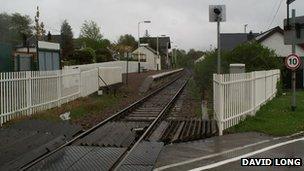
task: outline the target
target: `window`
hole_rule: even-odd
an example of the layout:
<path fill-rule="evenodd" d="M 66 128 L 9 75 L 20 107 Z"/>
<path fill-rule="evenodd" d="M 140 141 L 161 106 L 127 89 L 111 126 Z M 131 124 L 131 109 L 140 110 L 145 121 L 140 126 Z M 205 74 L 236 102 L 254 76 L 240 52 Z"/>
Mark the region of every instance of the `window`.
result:
<path fill-rule="evenodd" d="M 60 61 L 59 52 L 39 52 L 39 70 L 42 71 L 55 70 L 59 70 L 60 68 Z"/>

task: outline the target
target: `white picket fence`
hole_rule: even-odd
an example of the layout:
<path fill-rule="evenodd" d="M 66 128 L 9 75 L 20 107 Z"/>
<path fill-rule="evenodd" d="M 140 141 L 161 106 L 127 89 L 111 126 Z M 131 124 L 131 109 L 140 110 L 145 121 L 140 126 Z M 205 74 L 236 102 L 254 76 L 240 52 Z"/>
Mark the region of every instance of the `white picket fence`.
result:
<path fill-rule="evenodd" d="M 213 77 L 213 83 L 214 105 L 214 114 L 218 124 L 219 130 L 219 135 L 222 135 L 223 131 L 224 130 L 237 124 L 242 120 L 248 115 L 255 115 L 256 111 L 264 104 L 268 101 L 275 97 L 277 90 L 277 83 L 280 78 L 280 70 L 270 70 L 268 71 L 258 71 L 249 73 L 233 74 L 220 74 L 222 75 L 214 74 Z"/>
<path fill-rule="evenodd" d="M 73 100 L 77 98 L 86 96 L 98 91 L 98 68 L 92 70 L 81 72 L 75 69 L 71 70 L 45 71 L 28 71 L 20 72 L 0 73 L 0 125 L 16 117 L 26 115 L 30 115 L 37 112 L 55 107 Z"/>
<path fill-rule="evenodd" d="M 96 68 L 91 70 L 81 72 L 81 90 L 81 96 L 84 97 L 93 93 L 99 90 L 98 81 L 98 68 Z"/>

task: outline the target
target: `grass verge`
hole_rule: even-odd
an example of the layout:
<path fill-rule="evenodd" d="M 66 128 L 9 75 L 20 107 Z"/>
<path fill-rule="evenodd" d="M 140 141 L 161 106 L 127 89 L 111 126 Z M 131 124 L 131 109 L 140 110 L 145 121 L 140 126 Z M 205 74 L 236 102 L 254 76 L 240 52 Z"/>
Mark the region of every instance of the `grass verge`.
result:
<path fill-rule="evenodd" d="M 274 98 L 273 100 L 269 102 L 265 105 L 257 112 L 255 116 L 248 117 L 243 121 L 239 124 L 225 131 L 229 133 L 244 132 L 248 132 L 252 131 L 264 133 L 271 135 L 277 136 L 281 136 L 288 135 L 299 132 L 304 130 L 304 91 L 297 91 L 297 110 L 294 112 L 291 111 L 290 103 L 291 97 L 291 93 L 287 93 L 287 95 Z"/>
<path fill-rule="evenodd" d="M 100 95 L 99 97 L 96 93 L 86 97 L 80 98 L 73 101 L 51 109 L 39 112 L 28 117 L 24 116 L 13 120 L 7 123 L 6 122 L 6 126 L 22 121 L 26 119 L 43 120 L 55 122 L 59 122 L 62 121 L 59 116 L 60 115 L 66 112 L 70 112 L 71 121 L 74 122 L 80 120 L 85 117 L 90 117 L 95 115 L 99 115 L 104 112 L 103 111 L 114 107 L 118 104 L 120 99 L 122 96 L 121 92 L 115 95 L 113 93 Z"/>
<path fill-rule="evenodd" d="M 200 89 L 199 88 L 193 79 L 194 78 L 191 78 L 188 83 L 186 87 L 189 91 L 189 93 L 191 98 L 192 104 L 193 102 L 194 111 L 193 111 L 196 116 L 201 117 L 202 115 L 201 101 Z"/>

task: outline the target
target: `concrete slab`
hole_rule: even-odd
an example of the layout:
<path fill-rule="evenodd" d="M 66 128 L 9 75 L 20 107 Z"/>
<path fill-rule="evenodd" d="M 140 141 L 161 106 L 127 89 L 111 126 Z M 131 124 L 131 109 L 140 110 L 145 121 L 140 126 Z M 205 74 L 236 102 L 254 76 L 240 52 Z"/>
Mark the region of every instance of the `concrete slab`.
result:
<path fill-rule="evenodd" d="M 298 134 L 290 136 L 282 137 L 270 137 L 262 134 L 254 133 L 245 133 L 241 134 L 237 134 L 227 135 L 219 137 L 210 138 L 209 142 L 205 141 L 201 141 L 185 144 L 179 145 L 177 144 L 170 147 L 165 147 L 160 156 L 157 163 L 159 165 L 163 164 L 165 160 L 170 160 L 170 162 L 176 161 L 175 163 L 167 164 L 157 168 L 156 170 L 189 170 L 197 168 L 197 170 L 210 169 L 209 167 L 220 164 L 218 168 L 216 167 L 211 169 L 225 170 L 229 167 L 231 168 L 227 170 L 244 170 L 244 168 L 240 167 L 240 163 L 239 161 L 241 156 L 245 156 L 249 154 L 250 157 L 254 156 L 259 157 L 271 157 L 275 158 L 284 157 L 303 157 L 304 153 L 304 150 L 300 150 L 298 149 L 303 149 L 304 144 L 303 140 L 300 144 L 296 144 L 296 149 L 292 146 L 288 147 L 285 149 L 281 147 L 274 152 L 272 152 L 270 148 L 269 152 L 264 154 L 262 153 L 264 149 L 275 147 L 279 144 L 283 145 L 287 142 L 298 140 L 299 137 L 304 140 L 303 133 Z M 228 160 L 227 167 L 221 164 L 225 164 Z M 254 170 L 260 170 L 261 167 L 253 169 Z M 170 159 L 168 155 L 174 155 Z M 260 153 L 261 155 L 255 155 Z M 299 153 L 294 152 L 299 151 Z"/>
<path fill-rule="evenodd" d="M 272 137 L 263 134 L 257 133 L 242 133 L 238 134 L 234 134 L 226 135 L 219 137 L 214 137 L 202 140 L 173 144 L 165 146 L 160 154 L 158 159 L 156 163 L 156 168 L 159 167 L 187 160 L 199 157 L 216 153 L 242 146 L 249 144 L 271 139 Z"/>
<path fill-rule="evenodd" d="M 271 159 L 278 158 L 304 158 L 304 141 L 300 141 L 293 143 L 267 151 L 264 152 L 257 155 L 252 156 L 249 158 L 273 158 Z M 241 166 L 241 161 L 240 160 L 230 163 L 229 163 L 209 170 L 215 171 L 230 170 L 238 171 L 240 170 L 253 171 L 257 170 L 262 171 L 274 171 L 297 170 L 301 171 L 304 170 L 303 166 L 298 167 L 298 166 L 293 167 L 289 166 L 269 166 L 265 167 L 257 166 Z"/>
<path fill-rule="evenodd" d="M 81 130 L 79 126 L 72 125 L 67 122 L 54 123 L 52 122 L 37 120 L 24 120 L 26 121 L 19 122 L 9 127 L 0 129 L 0 135 L 1 139 L 0 146 L 0 164 L 1 162 L 0 170 L 18 170 L 19 167 L 40 156 L 58 147 L 63 144 L 77 134 Z"/>

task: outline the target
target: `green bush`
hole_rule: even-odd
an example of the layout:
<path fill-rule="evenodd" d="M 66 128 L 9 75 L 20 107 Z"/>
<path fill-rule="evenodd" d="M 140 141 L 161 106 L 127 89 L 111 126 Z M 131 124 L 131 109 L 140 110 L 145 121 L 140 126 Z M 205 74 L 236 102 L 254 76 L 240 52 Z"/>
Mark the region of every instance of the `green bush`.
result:
<path fill-rule="evenodd" d="M 74 60 L 76 65 L 77 64 L 79 65 L 82 64 L 89 64 L 94 62 L 95 60 L 96 55 L 94 50 L 91 48 L 84 48 L 86 49 L 76 50 L 73 55 L 73 59 L 71 60 Z"/>
<path fill-rule="evenodd" d="M 112 60 L 112 55 L 110 51 L 106 48 L 100 48 L 96 50 L 96 61 L 97 63 L 102 62 L 112 61 L 113 59 Z"/>
<path fill-rule="evenodd" d="M 277 56 L 274 51 L 264 47 L 257 43 L 246 43 L 237 47 L 230 52 L 222 52 L 221 57 L 221 64 L 223 73 L 229 73 L 229 64 L 234 63 L 244 63 L 246 66 L 246 72 L 256 71 L 261 70 L 280 69 L 282 68 L 282 64 Z M 197 84 L 201 89 L 207 96 L 207 100 L 212 100 L 213 82 L 213 73 L 216 73 L 217 69 L 217 52 L 213 51 L 206 54 L 204 60 L 200 62 L 195 64 L 194 71 L 194 77 Z"/>
<path fill-rule="evenodd" d="M 246 43 L 237 47 L 226 56 L 224 66 L 226 70 L 226 72 L 229 67 L 229 64 L 234 63 L 242 63 L 246 65 L 246 70 L 247 72 L 263 70 L 280 69 L 282 68 L 282 64 L 280 60 L 273 50 L 271 50 L 268 48 L 263 47 L 261 44 L 257 43 Z"/>

